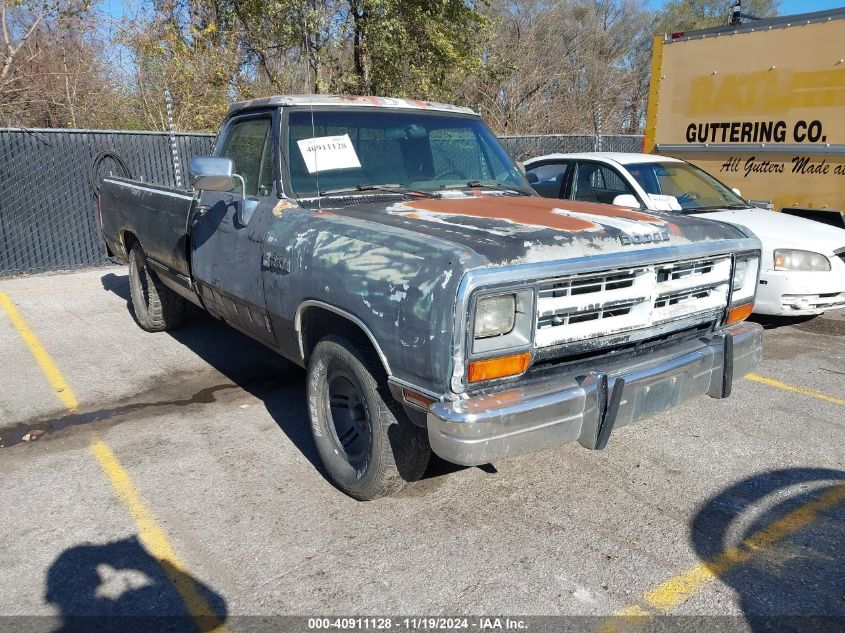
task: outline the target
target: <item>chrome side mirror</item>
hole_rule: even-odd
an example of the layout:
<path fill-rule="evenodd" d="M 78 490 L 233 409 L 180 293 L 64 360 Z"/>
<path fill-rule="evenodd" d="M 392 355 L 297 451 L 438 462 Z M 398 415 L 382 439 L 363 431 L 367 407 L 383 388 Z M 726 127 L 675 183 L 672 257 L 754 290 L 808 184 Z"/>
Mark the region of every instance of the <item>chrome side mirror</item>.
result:
<path fill-rule="evenodd" d="M 191 185 L 195 190 L 218 191 L 227 192 L 233 188 L 233 163 L 231 159 L 218 157 L 195 157 L 190 161 Z"/>
<path fill-rule="evenodd" d="M 741 191 L 737 188 L 732 186 L 731 191 L 734 193 L 739 197 L 741 198 Z"/>

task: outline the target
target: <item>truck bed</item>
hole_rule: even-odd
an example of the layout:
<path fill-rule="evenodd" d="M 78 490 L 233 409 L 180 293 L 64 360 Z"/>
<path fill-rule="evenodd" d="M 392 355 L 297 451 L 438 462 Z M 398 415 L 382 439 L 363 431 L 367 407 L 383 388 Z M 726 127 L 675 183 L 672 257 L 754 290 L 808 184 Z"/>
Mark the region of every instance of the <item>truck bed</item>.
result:
<path fill-rule="evenodd" d="M 194 192 L 140 181 L 118 178 L 106 178 L 100 190 L 100 209 L 104 236 L 112 252 L 119 257 L 125 258 L 129 255 L 125 248 L 127 234 L 133 235 L 140 243 L 148 260 L 158 268 L 163 267 L 172 275 L 186 278 L 190 277 L 187 239 L 188 223 L 196 198 Z"/>

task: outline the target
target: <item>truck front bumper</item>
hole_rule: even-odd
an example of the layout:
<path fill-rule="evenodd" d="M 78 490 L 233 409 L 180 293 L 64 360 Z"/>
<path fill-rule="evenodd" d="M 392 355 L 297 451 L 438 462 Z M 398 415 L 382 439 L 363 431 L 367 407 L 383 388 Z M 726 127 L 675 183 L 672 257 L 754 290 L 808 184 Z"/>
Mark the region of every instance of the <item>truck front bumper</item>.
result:
<path fill-rule="evenodd" d="M 745 376 L 762 361 L 762 326 L 751 323 L 741 323 L 722 330 L 711 337 L 676 344 L 646 356 L 601 365 L 588 372 L 562 373 L 526 381 L 519 386 L 453 402 L 440 402 L 431 406 L 427 415 L 428 434 L 433 451 L 445 460 L 462 465 L 479 465 L 508 456 L 541 450 L 577 440 L 588 449 L 603 449 L 612 429 L 668 409 L 700 395 L 722 398 L 729 396 L 733 381 Z"/>

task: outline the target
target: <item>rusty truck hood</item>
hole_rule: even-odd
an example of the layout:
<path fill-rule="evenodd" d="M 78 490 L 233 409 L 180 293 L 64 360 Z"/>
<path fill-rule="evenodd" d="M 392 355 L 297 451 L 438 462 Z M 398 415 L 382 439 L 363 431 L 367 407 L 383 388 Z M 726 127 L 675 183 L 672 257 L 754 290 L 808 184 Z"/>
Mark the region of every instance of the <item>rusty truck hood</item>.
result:
<path fill-rule="evenodd" d="M 609 205 L 526 196 L 479 195 L 433 199 L 424 198 L 388 203 L 355 204 L 329 210 L 335 214 L 375 222 L 450 241 L 472 250 L 489 261 L 490 265 L 501 265 L 547 261 L 695 242 L 742 238 L 746 235 L 736 227 L 704 219 L 653 212 L 645 212 Z"/>

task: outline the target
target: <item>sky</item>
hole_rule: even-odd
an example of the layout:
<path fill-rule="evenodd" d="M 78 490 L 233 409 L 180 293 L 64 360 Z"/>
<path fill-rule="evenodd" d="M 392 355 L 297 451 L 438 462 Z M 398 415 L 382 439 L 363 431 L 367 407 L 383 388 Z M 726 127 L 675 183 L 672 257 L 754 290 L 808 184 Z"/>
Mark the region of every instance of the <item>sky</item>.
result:
<path fill-rule="evenodd" d="M 778 15 L 788 15 L 800 13 L 804 13 L 831 9 L 845 7 L 845 0 L 780 0 Z M 666 0 L 649 0 L 649 5 L 653 8 L 657 8 L 666 4 Z"/>
<path fill-rule="evenodd" d="M 819 11 L 837 8 L 845 6 L 845 0 L 781 0 L 779 13 L 783 15 L 788 15 L 792 14 Z"/>

